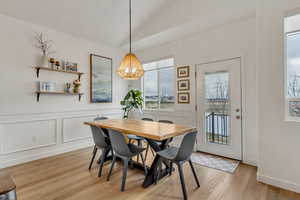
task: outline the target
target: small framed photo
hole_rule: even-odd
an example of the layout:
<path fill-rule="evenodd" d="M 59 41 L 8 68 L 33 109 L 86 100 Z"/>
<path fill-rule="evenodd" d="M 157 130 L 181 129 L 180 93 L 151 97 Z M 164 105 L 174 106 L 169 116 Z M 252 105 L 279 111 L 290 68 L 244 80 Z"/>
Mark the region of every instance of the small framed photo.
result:
<path fill-rule="evenodd" d="M 177 67 L 177 78 L 188 78 L 189 76 L 189 66 L 183 66 L 181 67 Z"/>
<path fill-rule="evenodd" d="M 190 93 L 186 92 L 187 93 L 178 93 L 178 103 L 181 104 L 189 104 L 190 102 Z"/>
<path fill-rule="evenodd" d="M 190 80 L 188 79 L 184 80 L 179 80 L 177 81 L 177 85 L 178 91 L 186 91 L 190 89 Z"/>
<path fill-rule="evenodd" d="M 73 72 L 77 72 L 78 70 L 78 64 L 77 63 L 67 62 L 65 64 L 66 71 Z"/>

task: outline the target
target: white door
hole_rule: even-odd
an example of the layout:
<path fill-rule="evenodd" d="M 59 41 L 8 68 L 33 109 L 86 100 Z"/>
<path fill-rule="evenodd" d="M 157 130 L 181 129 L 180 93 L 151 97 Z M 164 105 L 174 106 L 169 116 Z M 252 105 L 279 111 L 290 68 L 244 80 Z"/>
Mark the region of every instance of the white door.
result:
<path fill-rule="evenodd" d="M 197 147 L 199 151 L 201 151 L 213 154 L 240 160 L 242 159 L 242 144 L 241 101 L 241 62 L 240 58 L 226 60 L 197 65 L 197 92 L 196 90 L 197 98 L 197 126 L 198 130 Z"/>

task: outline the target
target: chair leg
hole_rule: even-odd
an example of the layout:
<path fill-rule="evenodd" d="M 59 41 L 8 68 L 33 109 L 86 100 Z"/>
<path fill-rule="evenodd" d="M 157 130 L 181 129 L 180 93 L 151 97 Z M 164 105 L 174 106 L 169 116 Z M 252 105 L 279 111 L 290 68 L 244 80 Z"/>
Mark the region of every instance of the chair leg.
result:
<path fill-rule="evenodd" d="M 174 162 L 170 161 L 170 167 L 169 176 L 173 175 L 172 174 L 173 168 L 173 163 Z"/>
<path fill-rule="evenodd" d="M 123 160 L 124 162 L 123 174 L 121 188 L 121 192 L 125 191 L 125 187 L 127 174 L 128 166 L 128 159 L 125 159 Z"/>
<path fill-rule="evenodd" d="M 189 163 L 194 176 L 197 186 L 200 187 L 200 184 L 195 170 L 191 160 L 189 160 Z"/>
<path fill-rule="evenodd" d="M 144 167 L 144 170 L 146 176 L 147 174 L 147 167 L 145 161 L 143 157 L 143 155 L 144 154 L 140 153 L 140 158 L 141 156 L 142 163 Z"/>
<path fill-rule="evenodd" d="M 109 173 L 107 179 L 107 181 L 109 181 L 111 176 L 114 165 L 116 161 L 116 156 L 113 156 L 113 159 L 111 164 Z"/>
<path fill-rule="evenodd" d="M 178 169 L 181 183 L 183 195 L 184 196 L 184 200 L 187 200 L 187 193 L 185 183 L 183 171 L 182 167 L 182 163 L 178 163 L 177 166 L 178 164 Z"/>
<path fill-rule="evenodd" d="M 110 149 L 108 148 L 107 148 L 103 150 L 100 160 L 100 164 L 99 168 L 98 177 L 101 177 L 102 173 L 102 169 L 104 164 L 105 158 L 107 154 Z"/>
<path fill-rule="evenodd" d="M 93 153 L 92 158 L 88 169 L 91 170 L 92 165 L 94 161 L 97 151 L 97 148 L 95 144 L 93 151 L 92 155 Z"/>

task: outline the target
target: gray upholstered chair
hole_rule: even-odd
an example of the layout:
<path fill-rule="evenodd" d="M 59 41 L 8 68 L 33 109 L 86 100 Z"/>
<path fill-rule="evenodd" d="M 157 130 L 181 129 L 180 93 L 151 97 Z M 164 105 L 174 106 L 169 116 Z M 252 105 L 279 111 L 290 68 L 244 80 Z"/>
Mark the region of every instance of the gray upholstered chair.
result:
<path fill-rule="evenodd" d="M 98 149 L 102 150 L 102 153 L 99 160 L 100 166 L 98 176 L 100 177 L 102 173 L 102 170 L 104 163 L 106 157 L 111 150 L 112 153 L 112 149 L 108 136 L 108 131 L 109 130 L 90 125 L 94 142 L 95 143 L 94 148 L 92 154 L 92 158 L 88 169 L 91 170 L 91 168 L 98 150 Z M 103 120 L 109 119 L 105 117 L 97 117 L 99 118 L 95 118 L 94 121 Z"/>
<path fill-rule="evenodd" d="M 113 130 L 109 130 L 109 135 L 111 143 L 114 153 L 113 157 L 113 161 L 112 161 L 108 177 L 107 176 L 107 181 L 109 181 L 117 157 L 121 159 L 123 159 L 122 160 L 124 164 L 122 182 L 121 187 L 121 189 L 122 193 L 125 189 L 126 177 L 127 176 L 128 164 L 132 157 L 140 155 L 144 166 L 145 173 L 147 173 L 147 168 L 144 161 L 142 153 L 145 149 L 137 146 L 131 143 L 126 144 L 126 142 L 125 138 L 123 134 L 117 131 Z"/>
<path fill-rule="evenodd" d="M 193 151 L 197 133 L 197 131 L 193 132 L 192 132 L 185 135 L 179 148 L 175 147 L 170 147 L 164 150 L 158 152 L 156 153 L 160 156 L 159 161 L 159 168 L 156 181 L 160 180 L 159 179 L 162 164 L 161 164 L 163 160 L 169 161 L 172 169 L 172 164 L 175 163 L 178 167 L 179 174 L 183 193 L 184 197 L 185 200 L 187 200 L 187 194 L 186 190 L 184 177 L 183 172 L 183 164 L 187 161 L 188 161 L 195 179 L 197 186 L 200 187 L 200 184 L 198 179 L 193 165 L 190 157 Z M 170 174 L 171 172 L 173 170 L 170 170 Z"/>

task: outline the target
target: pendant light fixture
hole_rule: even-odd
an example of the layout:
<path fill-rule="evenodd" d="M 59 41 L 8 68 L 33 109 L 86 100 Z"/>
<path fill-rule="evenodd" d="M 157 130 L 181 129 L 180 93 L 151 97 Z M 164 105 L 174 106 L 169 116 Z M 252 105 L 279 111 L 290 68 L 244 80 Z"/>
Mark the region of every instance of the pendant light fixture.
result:
<path fill-rule="evenodd" d="M 128 80 L 137 80 L 143 76 L 144 74 L 144 70 L 141 63 L 138 59 L 134 53 L 132 53 L 132 44 L 131 23 L 131 0 L 129 0 L 129 25 L 130 31 L 129 42 L 130 44 L 129 53 L 125 55 L 117 71 L 117 72 L 121 78 Z"/>

